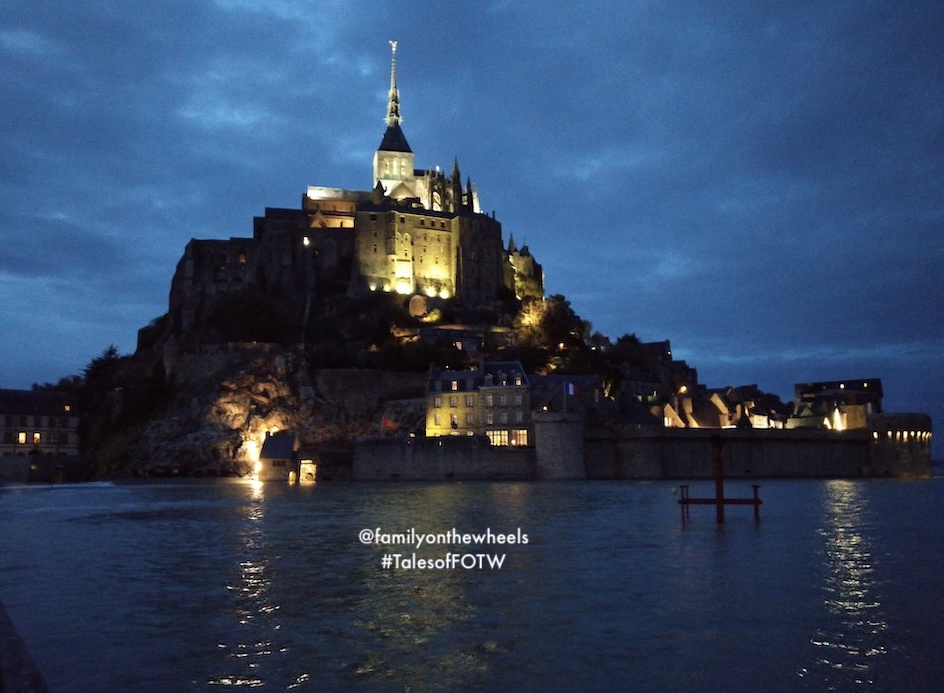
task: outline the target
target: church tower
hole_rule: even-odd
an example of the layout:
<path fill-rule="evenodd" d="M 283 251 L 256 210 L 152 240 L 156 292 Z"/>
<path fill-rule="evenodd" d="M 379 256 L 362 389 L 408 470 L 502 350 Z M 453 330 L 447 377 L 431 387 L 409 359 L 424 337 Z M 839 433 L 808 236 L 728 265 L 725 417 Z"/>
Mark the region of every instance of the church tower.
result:
<path fill-rule="evenodd" d="M 397 199 L 416 196 L 414 168 L 414 155 L 400 126 L 401 121 L 399 97 L 396 76 L 396 57 L 397 41 L 389 41 L 392 49 L 391 77 L 386 118 L 387 127 L 380 145 L 374 156 L 373 165 L 373 188 L 379 181 L 387 196 Z"/>

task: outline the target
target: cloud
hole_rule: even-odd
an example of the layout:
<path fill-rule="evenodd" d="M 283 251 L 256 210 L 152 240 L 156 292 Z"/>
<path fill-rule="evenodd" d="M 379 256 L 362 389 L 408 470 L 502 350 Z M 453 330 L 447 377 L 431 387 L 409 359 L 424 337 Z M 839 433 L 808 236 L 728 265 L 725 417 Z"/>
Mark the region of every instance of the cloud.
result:
<path fill-rule="evenodd" d="M 382 134 L 389 64 L 388 39 L 396 39 L 404 126 L 419 166 L 451 166 L 454 157 L 519 245 L 526 241 L 547 272 L 549 293 L 565 293 L 580 314 L 613 338 L 629 331 L 649 340 L 669 339 L 709 380 L 761 376 L 775 384 L 856 364 L 930 392 L 914 374 L 944 336 L 944 78 L 944 7 L 938 2 L 844 4 L 695 2 L 545 3 L 540 12 L 516 3 L 471 4 L 430 2 L 401 6 L 368 3 L 234 0 L 63 4 L 38 0 L 9 7 L 0 23 L 0 229 L 1 295 L 8 324 L 38 340 L 61 336 L 50 364 L 85 363 L 112 340 L 132 349 L 135 330 L 165 309 L 170 278 L 187 239 L 251 235 L 252 217 L 268 206 L 296 206 L 307 184 L 369 188 L 370 160 Z M 23 342 L 7 340 L 0 362 L 31 364 L 34 380 L 57 378 Z M 41 305 L 49 316 L 41 329 L 32 323 Z M 24 290 L 42 298 L 41 304 L 22 300 Z M 69 362 L 67 348 L 84 352 Z"/>

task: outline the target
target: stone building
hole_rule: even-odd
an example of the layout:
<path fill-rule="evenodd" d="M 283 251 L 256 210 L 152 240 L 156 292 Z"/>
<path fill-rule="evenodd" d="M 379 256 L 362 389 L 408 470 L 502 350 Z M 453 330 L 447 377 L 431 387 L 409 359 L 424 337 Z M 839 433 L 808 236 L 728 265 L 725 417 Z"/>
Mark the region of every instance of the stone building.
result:
<path fill-rule="evenodd" d="M 77 455 L 79 451 L 79 417 L 75 411 L 71 396 L 63 392 L 44 390 L 19 390 L 1 389 L 0 394 L 0 423 L 2 430 L 0 441 L 0 457 L 32 454 Z"/>
<path fill-rule="evenodd" d="M 528 446 L 533 444 L 533 430 L 531 422 L 531 398 L 529 381 L 519 361 L 483 362 L 477 370 L 458 371 L 433 369 L 430 374 L 427 393 L 426 437 L 484 435 L 495 446 Z"/>
<path fill-rule="evenodd" d="M 332 294 L 355 294 L 375 291 L 458 300 L 469 307 L 491 307 L 506 289 L 522 296 L 543 295 L 543 273 L 528 250 L 503 246 L 501 222 L 482 212 L 477 191 L 468 178 L 464 185 L 457 160 L 448 175 L 439 168 L 415 169 L 414 154 L 402 129 L 396 67 L 396 42 L 390 42 L 393 48 L 385 133 L 374 155 L 370 190 L 355 190 L 309 185 L 298 209 L 267 208 L 263 216 L 254 219 L 253 236 L 216 240 L 192 239 L 187 245 L 173 279 L 169 300 L 172 332 L 182 336 L 208 318 L 225 295 L 251 288 L 277 300 L 289 322 L 304 330 L 314 300 Z"/>
<path fill-rule="evenodd" d="M 839 431 L 863 429 L 868 428 L 868 418 L 873 415 L 882 413 L 882 399 L 883 395 L 881 379 L 876 378 L 839 381 L 828 381 L 796 384 L 793 411 L 787 422 L 787 428 L 821 428 Z"/>

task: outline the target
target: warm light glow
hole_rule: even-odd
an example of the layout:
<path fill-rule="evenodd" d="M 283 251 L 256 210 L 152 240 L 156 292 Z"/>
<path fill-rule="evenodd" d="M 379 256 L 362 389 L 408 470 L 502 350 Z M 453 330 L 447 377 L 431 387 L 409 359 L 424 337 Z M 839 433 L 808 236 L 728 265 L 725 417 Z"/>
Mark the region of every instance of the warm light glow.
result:
<path fill-rule="evenodd" d="M 258 478 L 258 476 L 262 471 L 262 462 L 257 460 L 254 464 L 253 471 L 254 469 L 254 473 Z"/>
<path fill-rule="evenodd" d="M 249 463 L 258 465 L 259 463 L 260 446 L 255 440 L 244 440 L 243 445 L 245 449 L 245 453 L 246 459 Z"/>
<path fill-rule="evenodd" d="M 843 430 L 841 415 L 839 408 L 834 410 L 833 419 L 834 419 L 833 426 L 834 430 L 839 431 Z"/>
<path fill-rule="evenodd" d="M 436 290 L 432 287 L 427 287 L 425 290 L 426 295 L 429 297 L 435 297 L 436 293 Z"/>
<path fill-rule="evenodd" d="M 412 293 L 412 283 L 404 281 L 401 281 L 396 283 L 396 291 L 398 294 L 405 295 Z"/>
<path fill-rule="evenodd" d="M 306 235 L 303 239 L 303 245 L 307 247 L 310 245 L 310 238 L 307 236 Z"/>
<path fill-rule="evenodd" d="M 679 394 L 686 394 L 687 392 L 687 387 L 686 385 L 682 385 L 679 389 Z"/>
<path fill-rule="evenodd" d="M 442 289 L 439 293 L 440 298 L 445 299 L 449 299 L 450 295 L 449 291 L 445 289 Z"/>

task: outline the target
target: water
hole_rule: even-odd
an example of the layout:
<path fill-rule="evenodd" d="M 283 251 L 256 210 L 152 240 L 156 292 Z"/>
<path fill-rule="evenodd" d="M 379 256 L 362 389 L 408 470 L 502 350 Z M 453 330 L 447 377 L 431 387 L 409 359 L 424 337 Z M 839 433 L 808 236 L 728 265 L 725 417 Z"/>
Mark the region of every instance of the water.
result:
<path fill-rule="evenodd" d="M 640 690 L 679 691 L 934 691 L 944 679 L 940 618 L 944 609 L 943 479 L 925 481 L 775 481 L 762 485 L 761 523 L 755 524 L 750 507 L 728 507 L 726 525 L 717 528 L 712 507 L 693 507 L 690 521 L 683 526 L 672 482 L 488 483 L 287 486 L 229 482 L 23 487 L 0 490 L 0 596 L 54 691 L 215 691 L 235 687 L 306 691 Z M 392 530 L 527 533 L 528 544 L 421 548 L 416 555 L 434 558 L 452 552 L 506 554 L 501 570 L 383 570 L 384 553 L 413 554 L 412 547 L 364 545 L 357 538 L 361 528 Z M 729 481 L 727 495 L 750 496 L 750 486 Z M 711 494 L 711 483 L 695 483 L 692 495 Z"/>

